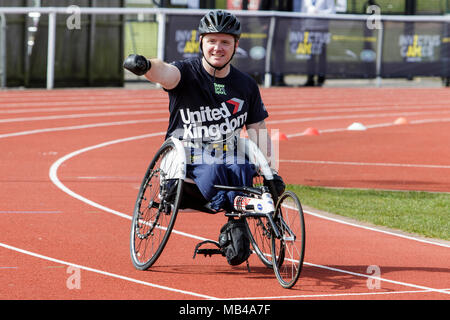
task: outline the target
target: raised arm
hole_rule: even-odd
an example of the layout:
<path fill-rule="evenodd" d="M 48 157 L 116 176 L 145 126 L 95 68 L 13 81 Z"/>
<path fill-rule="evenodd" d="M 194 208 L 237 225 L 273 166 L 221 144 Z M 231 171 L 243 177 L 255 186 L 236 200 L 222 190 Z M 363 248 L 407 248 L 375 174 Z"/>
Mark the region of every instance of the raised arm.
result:
<path fill-rule="evenodd" d="M 131 54 L 125 60 L 123 64 L 124 68 L 135 74 L 139 76 L 145 76 L 149 81 L 153 82 L 158 83 L 164 88 L 169 90 L 175 88 L 178 84 L 181 78 L 181 74 L 178 68 L 159 59 L 148 59 L 141 55 Z"/>

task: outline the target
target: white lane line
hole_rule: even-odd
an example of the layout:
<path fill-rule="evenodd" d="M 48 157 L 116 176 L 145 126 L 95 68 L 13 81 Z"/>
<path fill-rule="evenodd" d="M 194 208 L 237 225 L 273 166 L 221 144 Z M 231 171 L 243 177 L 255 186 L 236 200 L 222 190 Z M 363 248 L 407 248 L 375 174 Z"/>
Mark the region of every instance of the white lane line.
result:
<path fill-rule="evenodd" d="M 21 211 L 15 210 L 17 211 L 11 210 L 2 210 L 4 211 L 0 211 L 0 214 L 59 214 L 64 212 L 62 211 L 46 211 L 40 210 L 42 211 L 37 210 L 33 211 L 29 210 L 30 211 Z"/>
<path fill-rule="evenodd" d="M 295 159 L 291 160 L 287 159 L 284 160 L 280 159 L 279 162 L 292 163 L 299 163 L 316 164 L 339 165 L 362 166 L 371 166 L 392 167 L 396 167 L 419 168 L 429 168 L 446 169 L 450 169 L 450 165 L 439 165 L 417 164 L 411 164 L 389 163 L 380 163 L 358 162 L 332 161 L 312 160 L 303 160 Z"/>
<path fill-rule="evenodd" d="M 153 137 L 165 135 L 167 132 L 157 132 L 159 133 L 154 133 L 120 139 L 115 140 L 102 143 L 81 149 L 68 154 L 60 158 L 55 162 L 51 165 L 49 172 L 49 177 L 52 182 L 59 188 L 70 196 L 83 202 L 98 209 L 105 211 L 123 218 L 131 220 L 132 218 L 130 215 L 117 211 L 97 203 L 78 194 L 73 191 L 67 187 L 59 180 L 57 172 L 61 164 L 68 160 L 85 152 L 111 145 L 120 143 Z M 208 239 L 205 238 L 187 234 L 181 231 L 173 230 L 174 233 L 185 236 L 188 236 L 195 239 L 203 241 Z"/>
<path fill-rule="evenodd" d="M 159 133 L 154 133 L 114 140 L 77 150 L 62 157 L 52 164 L 49 171 L 49 177 L 52 182 L 59 188 L 70 196 L 88 204 L 89 205 L 102 210 L 116 215 L 127 219 L 131 219 L 130 216 L 115 210 L 111 209 L 81 196 L 74 192 L 70 189 L 65 186 L 59 179 L 57 173 L 58 168 L 61 164 L 69 159 L 82 153 L 114 144 L 141 139 L 165 135 L 167 132 L 157 132 Z"/>
<path fill-rule="evenodd" d="M 10 118 L 4 119 L 0 119 L 0 123 L 26 122 L 31 121 L 55 120 L 60 119 L 68 119 L 85 118 L 96 117 L 119 116 L 136 115 L 149 114 L 153 114 L 153 110 L 146 110 L 142 111 L 134 111 L 112 112 L 88 113 L 74 114 L 64 115 L 44 116 L 30 117 Z M 167 122 L 167 117 L 166 120 Z"/>
<path fill-rule="evenodd" d="M 57 171 L 60 165 L 67 160 L 84 152 L 85 152 L 106 146 L 118 143 L 151 137 L 164 134 L 166 132 L 162 132 L 151 134 L 126 138 L 110 141 L 75 151 L 59 159 L 51 166 L 49 174 L 51 181 L 59 188 L 66 193 L 79 200 L 97 208 L 111 213 L 127 219 L 131 219 L 131 216 L 125 214 L 96 203 L 95 202 L 77 194 L 65 186 L 59 179 L 57 175 Z M 373 278 L 378 280 L 421 289 L 447 294 L 450 294 L 444 290 L 436 289 L 418 285 L 402 282 L 356 273 L 344 270 L 314 264 L 305 262 L 305 264 L 334 271 L 345 273 L 358 276 Z M 349 223 L 315 214 L 309 211 L 304 213 L 316 215 L 316 216 L 340 223 L 348 224 L 356 227 L 378 232 L 383 232 L 377 229 L 367 227 Z M 175 230 L 172 231 L 174 232 L 187 237 L 205 240 L 207 240 L 203 238 Z M 409 236 L 408 239 L 418 241 L 425 242 Z M 435 245 L 442 245 L 432 242 L 426 242 Z M 391 235 L 400 236 L 397 234 L 392 233 Z"/>
<path fill-rule="evenodd" d="M 440 115 L 450 113 L 450 109 L 449 111 L 409 112 L 383 113 L 347 115 L 325 116 L 302 118 L 294 118 L 283 120 L 269 120 L 265 122 L 268 124 L 275 124 L 297 122 L 319 121 L 332 120 L 363 118 L 372 118 L 402 116 L 407 117 L 407 116 L 430 115 Z M 10 118 L 0 119 L 0 123 L 7 123 L 22 122 L 37 121 L 80 118 L 95 117 L 118 116 L 135 115 L 150 114 L 154 114 L 154 110 L 142 110 L 138 111 L 125 111 L 111 112 L 89 113 L 62 115 L 28 117 Z"/>
<path fill-rule="evenodd" d="M 345 107 L 325 109 L 323 108 L 315 108 L 311 107 L 307 109 L 299 109 L 279 111 L 271 111 L 271 106 L 267 106 L 270 115 L 278 115 L 301 114 L 313 114 L 336 113 L 365 112 L 370 111 L 380 111 L 403 112 L 408 112 L 408 110 L 425 110 L 424 106 L 405 106 L 401 107 L 393 106 L 367 107 Z M 434 106 L 429 108 L 431 109 L 435 108 L 441 111 L 442 106 Z"/>
<path fill-rule="evenodd" d="M 82 111 L 105 110 L 112 110 L 117 109 L 121 110 L 136 109 L 142 109 L 149 110 L 148 102 L 146 105 L 139 106 L 133 105 L 114 105 L 110 104 L 106 106 L 97 106 L 75 107 L 59 107 L 47 108 L 25 109 L 12 109 L 0 110 L 0 114 L 12 114 L 33 113 L 56 112 Z M 155 113 L 169 113 L 166 107 L 165 109 L 150 109 Z"/>
<path fill-rule="evenodd" d="M 218 299 L 218 298 L 206 295 L 184 290 L 174 288 L 156 284 L 124 276 L 85 266 L 61 260 L 50 257 L 19 248 L 9 245 L 0 242 L 0 247 L 2 247 L 11 250 L 38 258 L 64 265 L 71 266 L 84 270 L 107 276 L 143 285 L 164 290 L 183 294 L 207 299 Z"/>
<path fill-rule="evenodd" d="M 79 96 L 72 99 L 63 99 L 59 98 L 58 101 L 49 101 L 41 102 L 42 99 L 33 101 L 29 100 L 21 102 L 20 103 L 16 97 L 12 102 L 4 101 L 0 101 L 0 108 L 6 108 L 14 113 L 15 111 L 10 108 L 17 108 L 17 110 L 29 110 L 31 112 L 39 107 L 50 107 L 55 106 L 64 108 L 66 105 L 69 110 L 73 106 L 80 107 L 85 106 L 89 108 L 95 108 L 99 106 L 110 106 L 108 105 L 120 106 L 123 108 L 131 108 L 136 105 L 146 105 L 148 109 L 150 102 L 153 107 L 156 104 L 168 104 L 168 99 L 152 99 L 151 102 L 147 99 L 124 99 L 120 97 L 117 99 L 112 100 L 104 99 L 100 99 L 97 97 L 87 101 L 85 95 L 81 101 Z M 46 100 L 50 98 L 47 96 Z"/>
<path fill-rule="evenodd" d="M 102 210 L 121 216 L 128 219 L 131 219 L 131 217 L 119 212 L 100 205 L 85 198 L 80 196 L 79 197 L 75 196 L 76 198 Z M 28 131 L 27 134 L 50 131 L 69 130 L 81 129 L 86 128 L 93 127 L 90 125 L 85 125 L 83 126 L 76 126 L 68 127 L 52 128 L 37 130 Z M 117 125 L 126 124 L 126 122 L 115 122 L 117 123 L 101 124 L 102 125 L 97 124 L 96 126 Z M 63 184 L 60 188 L 65 192 L 72 196 L 76 195 L 75 193 L 71 194 L 73 192 L 69 189 L 65 190 L 65 186 Z M 117 143 L 132 140 L 136 137 L 132 137 L 132 139 L 128 138 L 124 139 L 120 139 L 121 141 L 112 142 Z M 192 237 L 192 235 L 187 234 L 182 232 L 178 232 L 174 231 L 175 232 L 185 236 Z M 16 133 L 14 134 L 8 134 L 8 136 L 19 135 L 24 134 Z M 198 237 L 194 236 L 196 239 L 200 239 L 205 240 L 205 238 Z M 107 143 L 97 147 L 101 147 L 112 143 Z M 337 220 L 335 221 L 339 223 L 344 223 L 341 221 Z M 430 243 L 436 245 L 442 245 L 435 243 Z M 427 122 L 426 120 L 424 121 L 420 121 L 422 123 Z M 92 147 L 88 150 L 84 150 L 87 151 L 92 150 Z M 419 240 L 414 238 L 410 238 L 413 240 Z M 362 226 L 356 225 L 357 228 Z M 398 234 L 394 234 L 392 235 L 399 236 Z M 373 230 L 379 232 L 381 230 Z M 275 124 L 279 121 L 274 121 Z M 69 157 L 63 161 L 71 158 Z M 394 124 L 390 123 L 389 126 Z M 135 120 L 130 122 L 136 122 Z M 144 136 L 150 136 L 149 134 Z M 435 291 L 433 288 L 431 291 Z M 145 120 L 141 122 L 146 122 Z M 2 137 L 0 134 L 0 138 Z"/>
<path fill-rule="evenodd" d="M 450 110 L 446 111 L 426 112 L 406 112 L 384 113 L 364 114 L 348 115 L 326 116 L 317 117 L 299 118 L 294 118 L 283 120 L 270 120 L 266 121 L 267 124 L 284 123 L 295 123 L 313 121 L 337 120 L 346 119 L 356 119 L 369 118 L 392 117 L 398 117 L 403 116 L 401 117 L 424 115 L 440 115 L 450 113 Z"/>
<path fill-rule="evenodd" d="M 96 101 L 87 103 L 75 102 L 71 103 L 65 102 L 57 102 L 33 103 L 32 105 L 45 107 L 43 108 L 31 108 L 29 103 L 23 105 L 28 108 L 20 108 L 14 109 L 15 105 L 8 104 L 4 105 L 0 104 L 0 114 L 36 113 L 41 112 L 61 112 L 93 110 L 136 109 L 150 109 L 156 113 L 168 113 L 167 107 L 162 107 L 167 104 L 167 101 L 162 101 L 160 110 L 155 108 L 155 103 L 153 100 L 150 108 L 147 100 L 143 100 L 138 102 L 126 101 L 127 104 L 117 104 L 117 101 L 103 101 L 100 103 Z M 311 108 L 311 106 L 306 110 L 302 108 L 295 108 L 295 110 L 290 110 L 276 111 L 277 107 L 273 112 L 271 106 L 267 106 L 271 116 L 278 115 L 303 114 L 345 113 L 352 112 L 361 112 L 386 110 L 396 112 L 418 109 L 423 110 L 425 106 L 405 106 L 401 107 L 395 106 L 387 106 L 372 107 L 368 106 L 354 107 L 345 107 L 324 109 L 322 108 Z M 433 106 L 432 108 L 440 108 L 443 106 Z M 8 108 L 3 110 L 2 108 Z"/>
<path fill-rule="evenodd" d="M 419 124 L 423 124 L 441 122 L 449 122 L 450 118 L 439 118 L 437 119 L 429 119 L 413 120 L 408 123 L 412 125 Z M 389 122 L 387 123 L 382 123 L 369 125 L 365 125 L 366 129 L 383 128 L 381 127 L 400 126 L 393 122 Z M 329 129 L 320 129 L 319 132 L 322 133 L 330 133 L 348 131 L 348 129 L 346 128 L 333 128 Z M 306 136 L 304 132 L 298 132 L 300 133 L 287 134 L 287 137 L 290 138 L 302 136 Z"/>
<path fill-rule="evenodd" d="M 159 133 L 154 133 L 111 141 L 100 144 L 75 151 L 57 160 L 51 167 L 49 173 L 50 178 L 55 185 L 63 191 L 73 197 L 89 205 L 99 209 L 130 220 L 132 217 L 124 213 L 106 207 L 79 195 L 68 188 L 63 184 L 61 182 L 57 176 L 57 170 L 62 163 L 73 157 L 85 152 L 118 143 L 140 139 L 164 135 L 167 133 L 165 132 L 157 132 Z M 72 265 L 79 268 L 98 273 L 145 285 L 162 289 L 210 299 L 217 299 L 217 298 L 209 296 L 159 285 L 134 279 L 87 267 L 70 263 L 52 258 L 44 256 L 1 243 L 0 246 L 23 253 L 38 257 L 44 259 L 68 265 Z M 173 232 L 184 236 L 189 236 L 196 239 L 205 240 L 205 238 L 189 235 L 183 232 L 174 230 Z"/>
<path fill-rule="evenodd" d="M 350 226 L 368 230 L 382 233 L 397 237 L 403 238 L 423 243 L 439 246 L 443 247 L 450 248 L 450 245 L 443 243 L 433 241 L 414 237 L 384 230 L 379 228 L 371 227 L 345 221 L 340 219 L 330 217 L 308 210 L 303 210 L 303 212 L 316 217 L 327 220 L 342 224 L 348 225 Z"/>
<path fill-rule="evenodd" d="M 155 122 L 162 122 L 167 121 L 167 118 L 155 118 L 157 119 L 134 120 L 98 123 L 83 125 L 70 126 L 49 128 L 38 129 L 4 134 L 0 134 L 0 139 L 3 138 L 15 137 L 20 136 L 36 134 L 41 133 L 63 131 L 76 130 L 101 127 L 112 126 L 128 125 L 133 124 L 150 123 Z"/>
<path fill-rule="evenodd" d="M 253 297 L 242 297 L 228 298 L 224 300 L 251 300 L 270 299 L 272 300 L 279 299 L 308 298 L 308 299 L 315 298 L 325 298 L 330 297 L 328 298 L 339 297 L 363 296 L 384 295 L 411 294 L 428 293 L 433 292 L 432 290 L 410 290 L 406 291 L 395 291 L 373 292 L 347 293 L 329 294 L 307 294 L 303 295 L 281 296 L 275 296 Z M 442 289 L 448 291 L 449 289 Z"/>
<path fill-rule="evenodd" d="M 365 274 L 358 273 L 336 268 L 310 263 L 305 262 L 305 264 L 318 268 L 320 268 L 328 270 L 347 274 L 360 277 L 363 277 L 376 280 L 390 283 L 403 286 L 411 287 L 424 290 L 436 292 L 446 294 L 450 294 L 450 292 L 446 291 L 446 289 L 440 289 L 432 288 L 424 286 L 398 281 L 388 279 L 375 276 L 372 276 Z"/>

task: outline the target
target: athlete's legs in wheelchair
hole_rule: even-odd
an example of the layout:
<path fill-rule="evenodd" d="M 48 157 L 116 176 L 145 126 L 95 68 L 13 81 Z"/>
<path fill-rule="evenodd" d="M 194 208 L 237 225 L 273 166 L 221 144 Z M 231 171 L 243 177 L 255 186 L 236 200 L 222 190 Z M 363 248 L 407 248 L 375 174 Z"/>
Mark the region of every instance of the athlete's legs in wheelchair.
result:
<path fill-rule="evenodd" d="M 191 159 L 193 163 L 186 165 L 186 177 L 194 183 L 184 183 L 183 194 L 181 204 L 181 208 L 190 208 L 210 213 L 215 213 L 222 211 L 229 213 L 234 210 L 233 205 L 235 197 L 241 193 L 236 191 L 219 189 L 214 186 L 218 185 L 222 186 L 249 187 L 253 185 L 253 178 L 256 173 L 255 166 L 251 164 L 243 157 L 238 155 L 237 152 L 222 153 L 216 154 L 214 150 L 192 150 L 190 155 L 194 155 Z M 195 248 L 194 253 L 194 258 L 198 252 L 206 255 L 217 254 L 221 254 L 226 257 L 229 264 L 236 265 L 248 260 L 250 253 L 250 240 L 248 236 L 245 222 L 241 219 L 229 218 L 228 223 L 221 228 L 218 237 L 218 241 L 207 240 L 199 243 Z M 199 248 L 208 244 L 210 248 Z M 215 248 L 211 249 L 212 244 Z"/>
<path fill-rule="evenodd" d="M 217 190 L 214 185 L 239 186 L 252 186 L 253 178 L 256 172 L 253 164 L 249 163 L 246 159 L 234 152 L 230 153 L 223 153 L 216 155 L 212 154 L 209 150 L 200 149 L 191 151 L 194 155 L 192 163 L 186 165 L 187 172 L 186 176 L 194 181 L 197 188 L 189 188 L 188 192 L 194 192 L 199 191 L 204 200 L 202 204 L 212 211 L 217 211 L 222 210 L 229 211 L 233 210 L 233 202 L 237 193 L 233 191 Z M 203 200 L 197 196 L 196 200 Z"/>

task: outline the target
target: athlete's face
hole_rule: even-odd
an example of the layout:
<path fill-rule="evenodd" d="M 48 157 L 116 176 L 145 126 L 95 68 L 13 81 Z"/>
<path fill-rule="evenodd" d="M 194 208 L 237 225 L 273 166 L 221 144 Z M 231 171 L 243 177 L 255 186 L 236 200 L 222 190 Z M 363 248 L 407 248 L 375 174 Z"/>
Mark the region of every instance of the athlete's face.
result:
<path fill-rule="evenodd" d="M 205 59 L 207 59 L 210 64 L 216 67 L 220 67 L 227 63 L 231 58 L 236 47 L 238 43 L 232 35 L 227 34 L 215 33 L 205 34 L 202 41 L 202 48 L 204 55 Z"/>

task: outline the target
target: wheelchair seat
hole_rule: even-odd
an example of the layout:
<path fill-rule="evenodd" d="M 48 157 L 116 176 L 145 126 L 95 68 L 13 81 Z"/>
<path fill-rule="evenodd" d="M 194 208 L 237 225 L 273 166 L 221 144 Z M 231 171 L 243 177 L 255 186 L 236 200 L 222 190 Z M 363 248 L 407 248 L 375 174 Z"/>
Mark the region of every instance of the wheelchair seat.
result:
<path fill-rule="evenodd" d="M 186 178 L 183 184 L 182 192 L 182 196 L 180 205 L 179 209 L 191 209 L 196 210 L 207 213 L 215 214 L 219 212 L 212 210 L 206 206 L 208 202 L 203 196 L 199 189 L 195 183 L 192 179 Z"/>
<path fill-rule="evenodd" d="M 211 209 L 207 206 L 208 202 L 203 196 L 194 181 L 186 176 L 188 159 L 188 153 L 186 148 L 191 148 L 192 144 L 180 140 L 174 137 L 170 137 L 165 143 L 172 143 L 175 147 L 164 158 L 161 164 L 161 168 L 167 175 L 164 179 L 179 179 L 183 180 L 181 198 L 179 209 L 191 209 L 212 214 L 217 213 L 224 210 L 218 211 Z M 239 152 L 245 155 L 249 162 L 255 165 L 258 175 L 268 180 L 273 180 L 272 172 L 264 156 L 254 142 L 245 138 L 237 138 L 236 142 L 236 146 Z"/>

